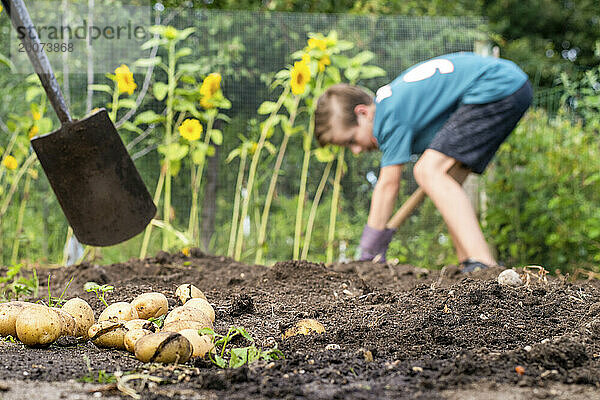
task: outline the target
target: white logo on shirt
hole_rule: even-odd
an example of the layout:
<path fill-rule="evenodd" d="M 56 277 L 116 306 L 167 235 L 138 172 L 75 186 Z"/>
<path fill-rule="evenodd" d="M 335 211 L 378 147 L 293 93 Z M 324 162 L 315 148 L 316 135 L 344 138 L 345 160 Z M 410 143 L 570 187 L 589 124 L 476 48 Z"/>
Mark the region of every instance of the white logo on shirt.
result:
<path fill-rule="evenodd" d="M 378 89 L 376 93 L 376 100 L 375 98 L 376 103 L 378 103 L 387 98 L 392 96 L 392 91 L 390 85 L 388 84 Z"/>
<path fill-rule="evenodd" d="M 439 70 L 440 74 L 448 74 L 454 72 L 454 66 L 452 62 L 446 59 L 435 59 L 426 62 L 414 68 L 405 74 L 403 78 L 404 82 L 416 82 L 424 80 L 429 78 L 435 75 L 436 71 Z"/>

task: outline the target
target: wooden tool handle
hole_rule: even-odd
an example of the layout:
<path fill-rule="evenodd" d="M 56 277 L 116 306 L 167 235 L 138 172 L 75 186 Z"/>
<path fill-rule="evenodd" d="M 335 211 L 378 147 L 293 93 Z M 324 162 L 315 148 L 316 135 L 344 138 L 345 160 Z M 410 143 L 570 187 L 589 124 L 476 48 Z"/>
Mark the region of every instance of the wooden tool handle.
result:
<path fill-rule="evenodd" d="M 24 35 L 19 35 L 25 49 L 34 69 L 38 76 L 50 102 L 60 121 L 63 124 L 71 121 L 71 117 L 55 76 L 46 54 L 40 41 L 39 37 L 23 0 L 1 0 L 7 13 L 10 17 L 13 25 L 16 30 L 24 30 L 28 33 Z"/>
<path fill-rule="evenodd" d="M 422 188 L 418 187 L 413 193 L 390 219 L 386 225 L 386 228 L 393 229 L 398 229 L 418 206 L 422 203 L 426 195 Z M 449 175 L 453 177 L 461 186 L 470 172 L 469 170 L 465 168 L 457 161 L 448 171 Z"/>

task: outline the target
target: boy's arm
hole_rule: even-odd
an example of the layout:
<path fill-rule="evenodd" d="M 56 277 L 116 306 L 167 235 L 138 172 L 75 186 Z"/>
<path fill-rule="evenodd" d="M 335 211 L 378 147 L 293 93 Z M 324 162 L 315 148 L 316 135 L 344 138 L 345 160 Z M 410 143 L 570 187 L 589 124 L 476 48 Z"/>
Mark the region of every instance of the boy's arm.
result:
<path fill-rule="evenodd" d="M 360 260 L 371 260 L 378 255 L 381 257 L 380 261 L 384 262 L 387 249 L 393 235 L 396 229 L 386 229 L 385 226 L 392 214 L 398 194 L 399 187 L 402 170 L 402 164 L 382 167 L 379 177 L 372 196 L 370 211 L 367 223 L 363 231 L 360 242 L 361 255 Z"/>

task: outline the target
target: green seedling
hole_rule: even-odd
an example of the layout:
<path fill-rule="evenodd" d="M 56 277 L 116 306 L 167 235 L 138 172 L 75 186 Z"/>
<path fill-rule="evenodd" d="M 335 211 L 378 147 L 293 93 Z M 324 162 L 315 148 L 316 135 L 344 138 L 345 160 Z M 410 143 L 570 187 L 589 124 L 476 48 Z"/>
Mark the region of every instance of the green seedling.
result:
<path fill-rule="evenodd" d="M 14 337 L 10 335 L 5 336 L 0 339 L 5 342 L 16 343 L 16 341 Z"/>
<path fill-rule="evenodd" d="M 84 383 L 98 383 L 103 384 L 114 383 L 118 380 L 114 374 L 108 373 L 104 370 L 98 370 L 96 375 L 91 366 L 91 362 L 88 356 L 84 354 L 83 357 L 85 363 L 88 371 L 86 375 L 77 380 Z"/>
<path fill-rule="evenodd" d="M 74 276 L 72 276 L 58 298 L 52 296 L 50 288 L 50 274 L 48 277 L 47 289 L 48 287 L 48 300 L 47 302 L 49 307 L 62 307 L 62 304 L 67 301 L 63 298 L 67 290 L 72 282 L 74 278 Z"/>
<path fill-rule="evenodd" d="M 105 284 L 104 285 L 100 285 L 95 282 L 89 282 L 84 283 L 84 289 L 88 292 L 94 292 L 98 298 L 98 299 L 102 301 L 105 306 L 108 307 L 108 303 L 106 302 L 105 297 L 106 293 L 114 291 L 114 286 L 109 285 Z"/>
<path fill-rule="evenodd" d="M 166 314 L 165 314 L 158 317 L 152 317 L 148 319 L 151 322 L 155 324 L 158 328 L 162 328 L 164 324 L 164 321 L 166 317 Z"/>
<path fill-rule="evenodd" d="M 6 284 L 3 296 L 8 300 L 14 297 L 17 301 L 23 295 L 37 297 L 39 287 L 36 269 L 33 269 L 31 278 L 26 278 L 20 274 L 23 264 L 14 264 L 8 268 L 6 275 L 0 278 L 0 284 Z"/>
<path fill-rule="evenodd" d="M 275 347 L 265 350 L 260 349 L 254 344 L 254 340 L 243 327 L 239 327 L 231 326 L 226 335 L 220 335 L 210 328 L 206 328 L 199 330 L 199 335 L 212 335 L 216 354 L 208 353 L 211 362 L 221 368 L 237 368 L 258 360 L 277 360 L 285 358 L 283 353 Z M 235 336 L 240 336 L 252 343 L 250 346 L 242 347 L 233 347 L 227 350 L 227 346 Z"/>

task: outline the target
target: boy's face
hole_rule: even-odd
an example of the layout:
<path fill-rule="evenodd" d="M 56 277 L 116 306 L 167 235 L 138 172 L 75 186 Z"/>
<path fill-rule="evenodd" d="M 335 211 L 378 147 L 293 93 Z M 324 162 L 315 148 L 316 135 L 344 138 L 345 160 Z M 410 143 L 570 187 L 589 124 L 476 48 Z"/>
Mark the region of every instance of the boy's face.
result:
<path fill-rule="evenodd" d="M 334 116 L 332 123 L 331 136 L 331 143 L 334 144 L 348 147 L 354 154 L 359 154 L 364 151 L 371 151 L 378 148 L 377 142 L 373 135 L 373 123 L 375 112 L 375 104 L 369 105 L 360 104 L 355 107 L 354 111 L 357 116 L 358 125 L 348 128 L 344 127 L 339 121 L 339 119 Z"/>

